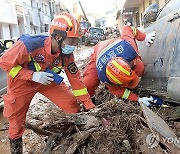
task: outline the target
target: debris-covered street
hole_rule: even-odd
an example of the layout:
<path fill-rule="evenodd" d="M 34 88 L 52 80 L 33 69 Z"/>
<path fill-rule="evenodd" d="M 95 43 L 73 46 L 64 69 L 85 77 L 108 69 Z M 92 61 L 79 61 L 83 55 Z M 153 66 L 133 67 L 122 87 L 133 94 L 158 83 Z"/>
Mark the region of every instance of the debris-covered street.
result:
<path fill-rule="evenodd" d="M 137 153 L 144 153 L 148 154 L 155 153 L 179 153 L 180 151 L 178 150 L 179 144 L 169 143 L 164 143 L 159 134 L 159 139 L 154 141 L 152 136 L 146 137 L 153 132 L 156 134 L 158 129 L 156 131 L 151 124 L 152 121 L 148 121 L 146 116 L 139 104 L 126 101 L 111 95 L 103 85 L 100 85 L 96 92 L 96 106 L 100 109 L 97 111 L 82 112 L 75 114 L 65 114 L 46 98 L 37 93 L 32 102 L 28 112 L 27 121 L 26 125 L 27 129 L 23 136 L 23 140 L 24 154 L 38 154 L 42 153 L 46 154 L 51 153 L 58 154 L 95 154 L 95 153 L 99 154 L 106 153 L 104 154 Z M 90 55 L 93 51 L 93 46 L 87 47 L 82 46 L 82 48 L 75 51 L 76 62 L 82 73 L 86 63 L 88 62 Z M 1 115 L 1 119 L 0 154 L 6 154 L 9 150 L 7 134 L 7 130 L 1 131 L 9 126 L 5 119 Z M 176 134 L 178 139 L 180 130 L 179 123 L 176 118 L 174 122 L 172 119 L 169 125 L 173 131 L 168 130 L 163 132 L 173 136 L 172 132 Z M 165 118 L 161 113 L 161 109 L 165 113 L 163 108 L 156 108 L 154 111 L 159 115 Z M 158 121 L 160 132 L 162 128 L 167 129 L 167 126 Z M 157 123 L 153 124 L 157 127 Z"/>
<path fill-rule="evenodd" d="M 109 1 L 95 0 L 2 0 L 0 12 L 2 16 L 0 20 L 0 154 L 180 154 L 180 71 L 179 67 L 180 63 L 180 0 L 113 0 Z"/>

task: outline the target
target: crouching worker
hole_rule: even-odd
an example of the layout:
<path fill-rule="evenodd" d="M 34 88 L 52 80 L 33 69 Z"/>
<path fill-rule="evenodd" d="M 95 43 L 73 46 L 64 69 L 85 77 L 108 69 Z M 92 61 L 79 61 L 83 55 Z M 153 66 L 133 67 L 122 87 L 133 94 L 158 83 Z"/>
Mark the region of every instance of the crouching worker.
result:
<path fill-rule="evenodd" d="M 87 66 L 83 75 L 84 77 L 84 82 L 86 86 L 91 97 L 93 97 L 98 86 L 100 82 L 104 83 L 111 93 L 119 97 L 133 101 L 138 101 L 145 104 L 145 105 L 149 106 L 151 101 L 154 101 L 152 97 L 145 97 L 141 98 L 132 92 L 130 91 L 135 88 L 136 88 L 144 71 L 144 65 L 138 53 L 138 48 L 135 40 L 142 41 L 146 41 L 147 46 L 150 46 L 153 42 L 155 38 L 155 32 L 149 33 L 147 35 L 134 27 L 133 27 L 127 25 L 122 28 L 121 37 L 108 40 L 100 42 L 94 47 L 94 52 L 91 56 L 89 64 Z"/>
<path fill-rule="evenodd" d="M 38 92 L 50 99 L 54 103 L 66 113 L 75 113 L 79 112 L 79 105 L 76 100 L 81 101 L 87 111 L 95 107 L 95 106 L 92 102 L 85 86 L 81 80 L 79 71 L 74 61 L 74 57 L 72 52 L 74 51 L 77 44 L 78 39 L 81 35 L 81 31 L 80 26 L 76 19 L 68 13 L 62 13 L 53 20 L 49 30 L 49 36 L 41 35 L 29 36 L 31 35 L 25 35 L 21 36 L 15 44 L 7 51 L 4 54 L 0 59 L 0 68 L 1 68 L 8 73 L 8 85 L 7 94 L 3 95 L 4 103 L 4 108 L 3 115 L 8 119 L 9 123 L 9 135 L 11 150 L 12 154 L 22 154 L 22 137 L 24 130 L 23 125 L 26 119 L 26 115 L 31 101 L 34 95 Z M 62 68 L 64 69 L 71 85 L 73 94 L 69 89 L 69 87 L 58 78 L 55 73 L 60 73 Z"/>

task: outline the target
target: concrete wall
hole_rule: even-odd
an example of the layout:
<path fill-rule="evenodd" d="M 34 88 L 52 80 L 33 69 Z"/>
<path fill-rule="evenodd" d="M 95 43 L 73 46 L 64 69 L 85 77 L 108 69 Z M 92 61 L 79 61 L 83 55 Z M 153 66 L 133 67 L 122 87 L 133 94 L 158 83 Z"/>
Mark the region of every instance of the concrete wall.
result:
<path fill-rule="evenodd" d="M 5 23 L 1 23 L 1 39 L 10 39 L 11 38 L 10 34 L 11 32 L 10 31 L 9 24 Z"/>
<path fill-rule="evenodd" d="M 50 11 L 48 1 L 42 0 L 33 0 L 31 4 L 31 1 L 29 0 L 24 0 L 23 6 L 24 8 L 24 12 L 26 20 L 25 27 L 26 27 L 25 32 L 29 34 L 35 34 L 47 31 L 48 28 L 51 22 Z"/>
<path fill-rule="evenodd" d="M 15 38 L 19 36 L 19 29 L 17 24 L 2 23 L 0 23 L 1 27 L 1 32 L 0 39 L 3 40 L 7 39 L 11 39 Z"/>
<path fill-rule="evenodd" d="M 0 2 L 1 9 L 0 10 L 1 17 L 0 15 L 0 25 L 1 29 L 0 38 L 2 40 L 7 39 L 11 39 L 15 37 L 18 37 L 19 35 L 19 31 L 18 27 L 17 16 L 16 12 L 15 3 L 11 2 L 13 1 L 8 1 L 2 0 Z"/>
<path fill-rule="evenodd" d="M 9 1 L 5 1 L 1 0 L 0 3 L 1 7 L 0 12 L 1 16 L 0 14 L 0 22 L 13 24 L 17 24 L 17 19 L 15 5 L 14 3 Z"/>
<path fill-rule="evenodd" d="M 49 4 L 49 0 L 20 0 L 0 0 L 0 7 L 1 5 L 0 14 L 1 14 L 0 19 L 0 40 L 10 39 L 14 39 L 19 37 L 20 35 L 25 34 L 35 34 L 43 32 L 46 30 L 47 32 L 51 21 Z"/>

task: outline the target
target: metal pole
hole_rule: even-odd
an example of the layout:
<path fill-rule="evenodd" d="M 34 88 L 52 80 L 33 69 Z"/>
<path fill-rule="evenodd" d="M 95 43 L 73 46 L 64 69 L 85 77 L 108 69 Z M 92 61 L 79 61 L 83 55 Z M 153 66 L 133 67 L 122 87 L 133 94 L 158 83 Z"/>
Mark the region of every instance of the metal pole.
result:
<path fill-rule="evenodd" d="M 79 4 L 84 15 L 86 21 L 88 21 L 87 17 L 84 10 L 80 1 L 79 0 Z"/>

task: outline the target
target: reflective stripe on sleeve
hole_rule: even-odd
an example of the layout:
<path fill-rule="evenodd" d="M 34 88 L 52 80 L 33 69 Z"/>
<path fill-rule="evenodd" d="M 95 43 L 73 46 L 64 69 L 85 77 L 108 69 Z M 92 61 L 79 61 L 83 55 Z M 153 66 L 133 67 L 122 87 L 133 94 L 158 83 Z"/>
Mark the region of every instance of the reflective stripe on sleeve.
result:
<path fill-rule="evenodd" d="M 127 99 L 128 99 L 129 96 L 131 91 L 126 88 L 122 97 L 122 98 Z"/>
<path fill-rule="evenodd" d="M 10 70 L 9 74 L 12 78 L 16 78 L 15 77 L 19 72 L 19 71 L 23 68 L 19 65 L 14 67 Z"/>
<path fill-rule="evenodd" d="M 28 61 L 31 61 L 32 60 L 31 56 L 28 56 Z"/>
<path fill-rule="evenodd" d="M 71 91 L 73 92 L 74 96 L 80 96 L 84 95 L 88 93 L 87 88 L 83 88 L 85 89 L 75 90 Z"/>
<path fill-rule="evenodd" d="M 34 66 L 35 66 L 37 72 L 39 72 L 41 70 L 41 66 L 36 62 L 34 62 Z"/>
<path fill-rule="evenodd" d="M 135 27 L 131 27 L 133 31 L 133 35 L 136 36 L 137 31 Z"/>
<path fill-rule="evenodd" d="M 33 61 L 34 66 L 37 72 L 39 72 L 41 69 L 41 65 L 40 67 L 39 63 L 37 63 L 35 59 L 33 57 L 29 56 L 28 55 L 28 60 L 31 61 Z"/>

